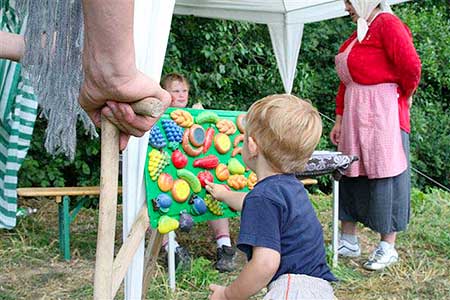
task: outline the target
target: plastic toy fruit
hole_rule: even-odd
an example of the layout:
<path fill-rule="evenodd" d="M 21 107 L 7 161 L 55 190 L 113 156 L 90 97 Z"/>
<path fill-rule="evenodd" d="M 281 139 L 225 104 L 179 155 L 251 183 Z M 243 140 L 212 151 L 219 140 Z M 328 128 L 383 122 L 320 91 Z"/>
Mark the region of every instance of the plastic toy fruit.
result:
<path fill-rule="evenodd" d="M 202 146 L 205 140 L 205 132 L 204 128 L 199 125 L 195 124 L 189 129 L 189 139 L 192 145 L 196 146 L 194 147 L 198 147 Z"/>
<path fill-rule="evenodd" d="M 257 177 L 255 173 L 253 172 L 251 172 L 248 177 L 247 181 L 247 185 L 250 190 L 252 190 L 257 182 Z"/>
<path fill-rule="evenodd" d="M 187 157 L 180 151 L 178 150 L 174 150 L 171 157 L 172 163 L 177 169 L 179 169 L 183 168 L 187 165 L 188 161 Z"/>
<path fill-rule="evenodd" d="M 187 182 L 194 193 L 199 193 L 201 190 L 201 185 L 199 180 L 195 175 L 195 174 L 190 171 L 186 169 L 180 169 L 178 170 L 177 171 L 177 176 Z"/>
<path fill-rule="evenodd" d="M 157 183 L 160 190 L 164 192 L 166 192 L 170 191 L 173 185 L 173 179 L 171 175 L 166 173 L 162 173 L 158 178 L 158 179 Z"/>
<path fill-rule="evenodd" d="M 222 202 L 215 200 L 210 194 L 206 194 L 205 199 L 204 198 L 206 205 L 211 212 L 212 213 L 215 215 L 219 215 L 219 216 L 223 215 L 223 206 Z"/>
<path fill-rule="evenodd" d="M 221 154 L 225 154 L 226 153 L 230 150 L 231 144 L 230 138 L 226 134 L 222 133 L 218 133 L 214 138 L 214 144 L 217 151 L 218 152 Z"/>
<path fill-rule="evenodd" d="M 183 128 L 177 125 L 173 120 L 169 119 L 165 119 L 161 121 L 161 122 L 168 141 L 170 143 L 174 142 L 177 143 L 181 143 L 183 134 Z"/>
<path fill-rule="evenodd" d="M 228 162 L 228 170 L 229 170 L 231 174 L 244 174 L 245 172 L 245 167 L 240 163 L 238 159 L 234 158 L 230 158 L 230 159 Z"/>
<path fill-rule="evenodd" d="M 158 231 L 162 234 L 166 234 L 170 232 L 171 231 L 175 230 L 179 227 L 179 223 L 177 220 L 166 215 L 162 215 L 158 222 Z"/>
<path fill-rule="evenodd" d="M 202 215 L 206 212 L 207 208 L 206 204 L 203 198 L 199 197 L 200 196 L 195 195 L 190 203 L 192 204 L 192 210 L 193 214 L 198 215 Z"/>
<path fill-rule="evenodd" d="M 219 163 L 219 159 L 214 155 L 208 155 L 208 156 L 194 160 L 193 165 L 194 167 L 208 169 L 212 169 L 216 167 Z"/>
<path fill-rule="evenodd" d="M 194 224 L 193 217 L 185 212 L 181 212 L 179 220 L 179 227 L 181 231 L 185 232 L 189 232 L 193 226 Z"/>
<path fill-rule="evenodd" d="M 160 149 L 165 147 L 166 145 L 166 141 L 160 129 L 156 124 L 155 126 L 153 126 L 150 132 L 149 140 L 149 144 L 154 148 Z"/>
<path fill-rule="evenodd" d="M 230 174 L 229 173 L 228 167 L 224 164 L 221 163 L 216 167 L 215 172 L 217 179 L 221 181 L 224 181 L 228 179 Z"/>
<path fill-rule="evenodd" d="M 198 181 L 199 180 L 202 187 L 205 187 L 206 185 L 205 181 L 212 182 L 213 182 L 214 179 L 212 174 L 208 171 L 202 171 L 197 174 Z"/>
<path fill-rule="evenodd" d="M 187 128 L 191 127 L 193 124 L 193 119 L 192 115 L 189 112 L 179 109 L 170 113 L 170 116 L 179 126 Z"/>
<path fill-rule="evenodd" d="M 162 211 L 160 212 L 166 213 L 169 211 L 169 207 L 172 205 L 172 201 L 171 197 L 166 194 L 165 194 L 162 193 L 157 196 L 156 201 L 157 207 Z"/>
<path fill-rule="evenodd" d="M 247 186 L 247 179 L 242 175 L 231 175 L 227 181 L 227 183 L 228 185 L 236 190 L 238 190 L 242 189 Z"/>
<path fill-rule="evenodd" d="M 156 181 L 158 177 L 161 173 L 163 169 L 167 166 L 170 160 L 169 158 L 169 154 L 167 152 L 154 149 L 152 149 L 148 155 L 149 155 L 148 165 L 148 169 L 150 177 L 153 181 Z"/>
<path fill-rule="evenodd" d="M 190 187 L 188 183 L 184 180 L 182 179 L 178 179 L 174 181 L 174 183 L 171 192 L 173 199 L 179 203 L 182 203 L 186 201 L 190 194 Z"/>

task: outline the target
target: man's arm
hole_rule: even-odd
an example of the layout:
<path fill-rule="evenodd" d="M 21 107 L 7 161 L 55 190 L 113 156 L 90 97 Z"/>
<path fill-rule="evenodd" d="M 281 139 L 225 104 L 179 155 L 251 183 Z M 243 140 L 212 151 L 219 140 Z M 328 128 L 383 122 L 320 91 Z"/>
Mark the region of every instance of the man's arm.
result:
<path fill-rule="evenodd" d="M 12 60 L 17 62 L 21 60 L 24 54 L 25 49 L 25 45 L 23 36 L 16 34 L 0 31 L 0 58 Z"/>
<path fill-rule="evenodd" d="M 102 114 L 117 126 L 121 131 L 120 148 L 124 149 L 130 135 L 141 136 L 152 127 L 158 119 L 136 115 L 128 103 L 151 97 L 161 100 L 166 109 L 170 104 L 170 95 L 160 87 L 158 83 L 136 69 L 133 33 L 134 1 L 128 0 L 83 0 L 83 7 L 85 27 L 83 58 L 84 81 L 81 89 L 79 102 L 97 126 L 100 126 L 100 114 Z"/>

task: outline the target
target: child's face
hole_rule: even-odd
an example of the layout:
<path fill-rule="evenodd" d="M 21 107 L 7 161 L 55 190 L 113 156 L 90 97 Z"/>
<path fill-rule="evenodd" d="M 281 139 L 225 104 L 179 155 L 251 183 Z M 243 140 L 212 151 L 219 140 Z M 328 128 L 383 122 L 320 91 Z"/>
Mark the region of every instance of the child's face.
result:
<path fill-rule="evenodd" d="M 188 102 L 189 93 L 189 89 L 185 82 L 179 81 L 174 81 L 170 83 L 169 84 L 167 90 L 170 94 L 172 98 L 172 101 L 170 106 L 175 107 L 186 107 Z"/>

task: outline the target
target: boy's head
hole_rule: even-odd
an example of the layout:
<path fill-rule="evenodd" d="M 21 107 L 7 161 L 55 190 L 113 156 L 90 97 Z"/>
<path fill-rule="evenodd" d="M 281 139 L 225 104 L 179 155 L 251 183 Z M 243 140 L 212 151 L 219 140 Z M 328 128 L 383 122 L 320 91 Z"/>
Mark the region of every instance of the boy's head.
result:
<path fill-rule="evenodd" d="M 273 169 L 273 171 L 284 173 L 292 173 L 301 172 L 312 154 L 320 139 L 322 131 L 322 124 L 320 116 L 317 110 L 308 102 L 291 95 L 284 94 L 282 95 L 272 95 L 264 98 L 254 103 L 250 108 L 246 116 L 246 145 L 244 147 L 244 158 L 248 157 L 245 152 L 248 151 L 252 154 L 252 143 L 256 144 L 255 150 L 258 155 L 262 154 L 266 161 Z"/>
<path fill-rule="evenodd" d="M 189 84 L 186 78 L 180 74 L 176 73 L 170 73 L 163 77 L 161 84 L 162 88 L 168 91 L 172 97 L 172 101 L 170 106 L 175 107 L 186 107 L 188 102 L 189 92 Z"/>

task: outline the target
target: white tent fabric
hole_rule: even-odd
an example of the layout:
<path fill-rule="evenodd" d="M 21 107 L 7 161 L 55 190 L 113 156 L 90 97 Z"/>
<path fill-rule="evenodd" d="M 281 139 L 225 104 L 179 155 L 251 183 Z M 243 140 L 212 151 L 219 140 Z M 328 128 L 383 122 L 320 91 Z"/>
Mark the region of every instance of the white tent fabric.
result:
<path fill-rule="evenodd" d="M 134 19 L 134 34 L 136 58 L 138 69 L 155 80 L 159 81 L 161 75 L 170 28 L 175 0 L 150 1 L 146 0 L 135 0 Z M 125 240 L 133 224 L 135 219 L 145 200 L 144 169 L 148 144 L 148 132 L 141 138 L 131 138 L 124 154 L 123 163 L 123 236 Z M 142 287 L 144 250 L 144 241 L 142 241 L 129 268 L 125 281 L 125 299 L 140 299 Z"/>
<path fill-rule="evenodd" d="M 277 62 L 286 92 L 290 92 L 292 88 L 301 41 L 304 24 L 339 17 L 346 15 L 342 0 L 177 0 L 174 8 L 174 0 L 135 0 L 135 39 L 138 68 L 156 80 L 160 78 L 169 31 L 172 13 L 183 15 L 192 15 L 200 17 L 215 18 L 245 21 L 268 24 Z M 145 200 L 143 173 L 148 139 L 148 132 L 143 138 L 131 138 L 124 156 L 123 175 L 123 206 L 124 224 L 123 232 L 126 237 L 138 212 Z M 142 286 L 143 263 L 144 247 L 142 243 L 128 271 L 125 286 L 125 299 L 140 299 Z M 405 2 L 410 0 L 389 0 L 390 4 Z"/>

